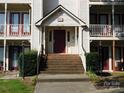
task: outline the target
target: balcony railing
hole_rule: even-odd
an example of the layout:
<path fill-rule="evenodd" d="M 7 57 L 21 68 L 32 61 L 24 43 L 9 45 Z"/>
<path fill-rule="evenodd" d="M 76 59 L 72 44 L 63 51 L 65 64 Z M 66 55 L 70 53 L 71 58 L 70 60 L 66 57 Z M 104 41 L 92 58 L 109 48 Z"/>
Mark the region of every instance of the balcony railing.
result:
<path fill-rule="evenodd" d="M 124 37 L 124 25 L 115 25 L 113 28 L 112 25 L 107 25 L 95 24 L 91 24 L 89 28 L 90 28 L 90 36 L 93 37 Z"/>
<path fill-rule="evenodd" d="M 32 35 L 31 34 L 31 28 L 30 30 L 31 26 L 28 24 L 8 24 L 6 25 L 0 24 L 0 37 L 5 37 L 3 36 L 10 37 L 24 37 Z M 5 32 L 5 28 L 6 26 L 6 30 Z"/>
<path fill-rule="evenodd" d="M 124 37 L 124 25 L 115 25 L 113 31 L 114 29 L 114 35 L 117 37 Z"/>
<path fill-rule="evenodd" d="M 90 2 L 112 2 L 112 0 L 90 0 Z M 124 0 L 114 0 L 114 2 L 124 2 Z"/>

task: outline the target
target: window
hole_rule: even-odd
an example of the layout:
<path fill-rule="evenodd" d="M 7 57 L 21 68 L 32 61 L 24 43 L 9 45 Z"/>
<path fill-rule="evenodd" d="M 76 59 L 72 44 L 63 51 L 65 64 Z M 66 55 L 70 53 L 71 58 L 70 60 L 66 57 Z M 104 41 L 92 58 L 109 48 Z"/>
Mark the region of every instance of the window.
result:
<path fill-rule="evenodd" d="M 18 26 L 19 22 L 19 13 L 11 13 L 10 24 L 11 22 L 11 32 L 18 32 L 19 28 L 19 24 Z"/>
<path fill-rule="evenodd" d="M 120 15 L 115 15 L 114 18 L 114 23 L 115 25 L 119 25 L 120 23 Z"/>
<path fill-rule="evenodd" d="M 29 14 L 28 13 L 24 13 L 23 16 L 23 32 L 30 32 L 30 25 L 29 18 Z"/>
<path fill-rule="evenodd" d="M 95 14 L 91 14 L 90 17 L 90 23 L 93 24 L 97 24 L 97 15 Z"/>
<path fill-rule="evenodd" d="M 99 23 L 102 24 L 108 24 L 108 15 L 106 14 L 102 14 L 100 15 L 99 16 Z"/>
<path fill-rule="evenodd" d="M 4 32 L 4 28 L 5 18 L 5 14 L 4 13 L 0 13 L 0 32 Z"/>
<path fill-rule="evenodd" d="M 116 47 L 115 50 L 115 59 L 116 61 L 120 61 L 121 59 L 121 48 L 120 47 Z"/>
<path fill-rule="evenodd" d="M 52 40 L 52 31 L 50 31 L 49 34 L 49 42 L 53 41 Z"/>
<path fill-rule="evenodd" d="M 124 26 L 124 14 L 122 14 L 122 23 Z"/>
<path fill-rule="evenodd" d="M 67 41 L 70 42 L 70 32 L 67 32 Z"/>

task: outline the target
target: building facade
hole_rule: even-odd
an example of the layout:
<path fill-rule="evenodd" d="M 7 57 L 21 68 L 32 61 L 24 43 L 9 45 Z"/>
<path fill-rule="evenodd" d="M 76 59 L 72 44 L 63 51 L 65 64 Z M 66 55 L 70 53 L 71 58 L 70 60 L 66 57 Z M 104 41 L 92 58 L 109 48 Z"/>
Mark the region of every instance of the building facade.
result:
<path fill-rule="evenodd" d="M 123 33 L 124 16 L 123 12 L 124 8 L 124 0 L 113 0 L 115 1 L 107 0 L 36 0 L 38 1 L 32 0 L 1 0 L 0 3 L 0 69 L 3 69 L 5 71 L 18 69 L 18 59 L 19 55 L 22 51 L 23 46 L 25 51 L 32 49 L 38 50 L 38 53 L 42 51 L 45 54 L 57 53 L 60 54 L 75 54 L 80 55 L 84 68 L 86 71 L 86 66 L 85 53 L 93 52 L 97 52 L 101 55 L 101 59 L 102 69 L 105 71 L 123 71 L 124 50 L 123 37 L 124 31 Z"/>

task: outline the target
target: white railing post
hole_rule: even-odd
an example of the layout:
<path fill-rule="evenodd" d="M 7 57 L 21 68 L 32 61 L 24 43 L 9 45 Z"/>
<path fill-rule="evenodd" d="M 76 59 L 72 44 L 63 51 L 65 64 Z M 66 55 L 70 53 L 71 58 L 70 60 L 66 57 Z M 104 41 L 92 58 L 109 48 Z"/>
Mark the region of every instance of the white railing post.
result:
<path fill-rule="evenodd" d="M 19 30 L 18 34 L 19 32 L 19 37 L 23 36 L 22 33 L 22 29 L 23 31 L 22 26 L 24 25 L 20 24 L 18 25 L 19 29 Z"/>

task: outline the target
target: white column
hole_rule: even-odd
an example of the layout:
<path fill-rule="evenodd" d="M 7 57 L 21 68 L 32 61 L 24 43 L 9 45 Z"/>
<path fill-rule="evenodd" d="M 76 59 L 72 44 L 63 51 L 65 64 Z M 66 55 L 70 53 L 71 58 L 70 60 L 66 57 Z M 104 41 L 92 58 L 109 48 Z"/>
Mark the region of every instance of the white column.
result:
<path fill-rule="evenodd" d="M 5 3 L 5 16 L 4 23 L 5 21 L 4 26 L 5 26 L 4 31 L 4 47 L 3 60 L 3 70 L 6 71 L 6 25 L 7 13 L 7 3 Z"/>
<path fill-rule="evenodd" d="M 6 71 L 6 40 L 4 40 L 4 46 L 3 59 L 3 70 Z"/>
<path fill-rule="evenodd" d="M 31 22 L 31 9 L 29 9 L 29 25 Z"/>
<path fill-rule="evenodd" d="M 29 9 L 29 24 L 27 25 L 29 28 L 31 34 L 31 9 Z"/>
<path fill-rule="evenodd" d="M 123 45 L 121 48 L 121 61 L 123 64 L 124 59 L 123 58 L 124 53 L 123 55 Z M 123 66 L 121 70 L 124 71 L 124 70 Z"/>
<path fill-rule="evenodd" d="M 115 9 L 114 0 L 112 0 L 112 25 L 113 29 L 112 27 L 113 31 L 113 37 L 115 37 L 115 33 L 114 28 L 115 24 L 114 19 L 115 21 L 114 13 L 115 15 Z"/>
<path fill-rule="evenodd" d="M 9 48 L 10 47 L 6 46 L 6 69 L 8 72 L 9 68 Z"/>
<path fill-rule="evenodd" d="M 78 44 L 79 48 L 77 49 L 79 49 L 79 53 L 81 53 L 82 43 L 82 30 L 80 26 L 79 29 L 79 33 L 78 31 L 79 36 L 78 34 L 79 38 L 78 41 L 79 43 Z"/>
<path fill-rule="evenodd" d="M 78 27 L 75 27 L 75 53 L 77 53 L 79 52 L 78 49 L 79 51 L 78 47 L 79 49 L 78 40 L 78 34 L 79 36 L 78 31 Z"/>
<path fill-rule="evenodd" d="M 31 25 L 30 29 L 31 33 L 31 41 L 30 39 L 31 43 L 30 41 L 31 49 L 33 49 L 33 43 L 32 45 L 33 39 L 32 41 L 33 37 L 33 33 L 32 35 L 33 31 L 35 25 L 33 25 L 34 21 L 34 15 L 33 11 L 34 13 L 33 8 L 34 0 L 32 0 L 32 2 L 30 6 L 31 6 L 30 12 L 31 10 L 30 19 Z"/>
<path fill-rule="evenodd" d="M 109 71 L 112 72 L 112 50 L 111 52 L 112 49 L 110 45 L 109 48 Z"/>
<path fill-rule="evenodd" d="M 75 27 L 75 46 L 77 46 L 77 27 Z"/>
<path fill-rule="evenodd" d="M 46 44 L 45 40 L 46 36 L 45 38 L 45 31 L 46 29 L 44 25 L 43 34 L 43 53 L 45 54 L 46 53 L 45 48 L 46 50 L 46 45 L 45 42 Z"/>
<path fill-rule="evenodd" d="M 5 12 L 4 10 L 5 14 L 4 25 L 5 25 L 4 32 L 4 39 L 6 37 L 6 33 L 7 27 L 6 28 L 7 21 L 6 23 L 7 19 L 7 3 L 5 3 Z"/>

